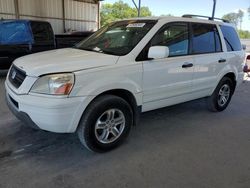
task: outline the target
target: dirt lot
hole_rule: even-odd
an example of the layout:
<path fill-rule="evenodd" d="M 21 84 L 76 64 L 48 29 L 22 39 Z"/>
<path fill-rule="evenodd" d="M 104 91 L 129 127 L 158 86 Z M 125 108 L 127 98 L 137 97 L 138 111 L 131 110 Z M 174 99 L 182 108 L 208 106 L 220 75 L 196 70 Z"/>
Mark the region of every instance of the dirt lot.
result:
<path fill-rule="evenodd" d="M 147 113 L 142 115 L 140 125 L 133 128 L 129 138 L 126 143 L 114 151 L 103 154 L 94 154 L 83 148 L 74 134 L 55 134 L 42 131 L 38 131 L 23 127 L 21 122 L 10 113 L 5 104 L 4 97 L 4 79 L 0 79 L 0 188 L 7 188 L 71 188 L 80 187 L 89 188 L 100 187 L 104 188 L 139 187 L 144 187 L 192 188 L 250 188 L 250 82 L 246 82 L 238 88 L 227 111 L 219 113 L 212 113 L 206 110 L 205 100 L 199 100 Z"/>

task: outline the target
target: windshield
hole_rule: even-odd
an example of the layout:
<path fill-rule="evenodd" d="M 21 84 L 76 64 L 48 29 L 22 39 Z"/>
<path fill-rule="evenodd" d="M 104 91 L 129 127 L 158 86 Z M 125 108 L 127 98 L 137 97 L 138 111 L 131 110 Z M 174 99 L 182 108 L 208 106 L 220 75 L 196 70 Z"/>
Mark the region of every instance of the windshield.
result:
<path fill-rule="evenodd" d="M 138 44 L 151 28 L 155 25 L 156 21 L 148 20 L 131 20 L 129 21 L 121 21 L 110 24 L 102 28 L 86 40 L 79 43 L 76 47 L 79 49 L 93 51 L 120 56 L 128 54 L 129 52 L 133 50 L 136 45 Z"/>
<path fill-rule="evenodd" d="M 31 43 L 33 39 L 27 26 L 26 23 L 18 22 L 2 22 L 4 23 L 0 23 L 0 44 L 4 45 L 17 44 L 24 44 Z"/>

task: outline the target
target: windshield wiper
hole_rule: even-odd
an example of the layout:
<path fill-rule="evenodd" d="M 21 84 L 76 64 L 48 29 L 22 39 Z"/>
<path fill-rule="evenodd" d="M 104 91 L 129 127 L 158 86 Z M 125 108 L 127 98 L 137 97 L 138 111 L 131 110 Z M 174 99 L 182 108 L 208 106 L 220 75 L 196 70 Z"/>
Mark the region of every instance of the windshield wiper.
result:
<path fill-rule="evenodd" d="M 104 53 L 103 52 L 100 48 L 97 47 L 93 48 L 83 48 L 79 47 L 77 48 L 83 50 L 87 51 L 91 51 L 100 53 Z"/>
<path fill-rule="evenodd" d="M 75 47 L 78 49 L 88 51 L 95 51 L 93 49 L 87 48 Z"/>
<path fill-rule="evenodd" d="M 118 54 L 112 51 L 109 51 L 103 50 L 103 53 L 111 55 L 116 55 Z"/>

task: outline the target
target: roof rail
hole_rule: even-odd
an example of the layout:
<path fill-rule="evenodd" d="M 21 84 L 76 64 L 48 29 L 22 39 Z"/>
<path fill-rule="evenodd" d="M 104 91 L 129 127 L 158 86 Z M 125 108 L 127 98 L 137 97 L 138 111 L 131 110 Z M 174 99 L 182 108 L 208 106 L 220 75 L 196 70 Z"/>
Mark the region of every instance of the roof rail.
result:
<path fill-rule="evenodd" d="M 230 23 L 228 20 L 224 19 L 217 18 L 213 18 L 208 16 L 196 15 L 188 14 L 186 14 L 181 17 L 188 18 L 207 18 L 209 20 L 217 20 L 222 21 L 228 23 Z"/>

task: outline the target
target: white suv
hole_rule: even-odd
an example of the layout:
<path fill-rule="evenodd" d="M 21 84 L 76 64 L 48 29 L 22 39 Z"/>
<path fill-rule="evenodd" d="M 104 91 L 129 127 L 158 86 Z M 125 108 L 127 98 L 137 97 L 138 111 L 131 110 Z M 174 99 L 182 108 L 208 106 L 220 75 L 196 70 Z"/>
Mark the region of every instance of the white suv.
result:
<path fill-rule="evenodd" d="M 101 152 L 110 150 L 119 145 L 128 136 L 131 126 L 136 124 L 140 113 L 200 98 L 207 97 L 209 109 L 213 111 L 222 111 L 227 107 L 234 92 L 236 85 L 242 81 L 243 73 L 244 53 L 237 34 L 233 26 L 226 22 L 185 17 L 180 18 L 174 17 L 145 18 L 125 20 L 112 23 L 102 28 L 86 40 L 80 43 L 76 47 L 39 53 L 23 57 L 16 60 L 10 70 L 5 84 L 7 103 L 12 112 L 27 125 L 52 132 L 63 133 L 73 133 L 77 131 L 80 140 L 84 146 L 93 151 Z"/>

